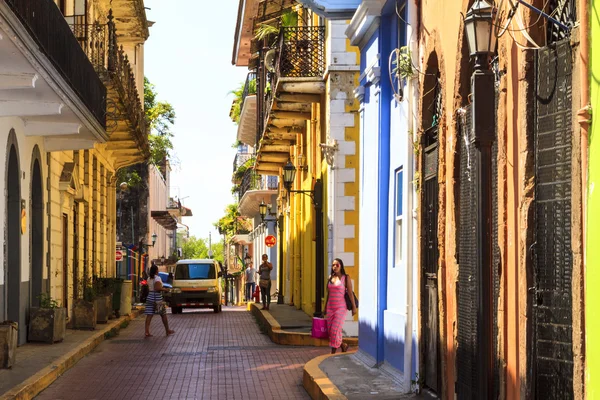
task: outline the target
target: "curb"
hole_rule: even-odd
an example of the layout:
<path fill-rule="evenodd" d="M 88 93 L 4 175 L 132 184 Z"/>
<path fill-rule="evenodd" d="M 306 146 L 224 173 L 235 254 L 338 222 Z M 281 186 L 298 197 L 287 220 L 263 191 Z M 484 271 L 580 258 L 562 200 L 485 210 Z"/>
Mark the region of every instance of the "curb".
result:
<path fill-rule="evenodd" d="M 0 400 L 18 399 L 19 400 L 28 400 L 33 398 L 49 386 L 58 378 L 77 363 L 81 359 L 89 353 L 105 340 L 105 334 L 114 329 L 120 330 L 123 323 L 128 322 L 140 315 L 140 311 L 134 309 L 131 314 L 119 318 L 110 322 L 101 330 L 96 331 L 93 335 L 80 344 L 72 350 L 55 360 L 52 364 L 45 367 L 29 378 L 9 390 L 0 396 Z"/>
<path fill-rule="evenodd" d="M 343 354 L 327 354 L 315 358 L 306 363 L 303 370 L 303 386 L 313 400 L 347 400 L 347 397 L 342 394 L 337 387 L 319 367 L 322 361 L 330 357 L 341 356 Z M 350 353 L 344 353 L 345 356 Z"/>
<path fill-rule="evenodd" d="M 251 312 L 258 320 L 260 325 L 266 328 L 267 334 L 274 343 L 282 345 L 310 346 L 319 347 L 329 347 L 329 339 L 323 339 L 313 338 L 310 333 L 297 332 L 293 332 L 282 330 L 281 327 L 274 317 L 267 311 L 260 310 L 256 304 L 257 303 L 251 303 Z M 342 341 L 350 346 L 358 346 L 358 338 L 346 338 Z"/>

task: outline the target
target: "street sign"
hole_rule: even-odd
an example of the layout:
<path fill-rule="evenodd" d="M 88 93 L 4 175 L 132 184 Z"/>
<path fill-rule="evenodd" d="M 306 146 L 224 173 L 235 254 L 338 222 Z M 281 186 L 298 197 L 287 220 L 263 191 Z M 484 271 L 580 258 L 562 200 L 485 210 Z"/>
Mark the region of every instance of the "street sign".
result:
<path fill-rule="evenodd" d="M 265 245 L 268 247 L 272 247 L 276 245 L 276 237 L 272 235 L 269 235 L 265 237 Z"/>
<path fill-rule="evenodd" d="M 123 252 L 120 250 L 116 250 L 115 257 L 115 261 L 122 261 L 123 257 Z"/>

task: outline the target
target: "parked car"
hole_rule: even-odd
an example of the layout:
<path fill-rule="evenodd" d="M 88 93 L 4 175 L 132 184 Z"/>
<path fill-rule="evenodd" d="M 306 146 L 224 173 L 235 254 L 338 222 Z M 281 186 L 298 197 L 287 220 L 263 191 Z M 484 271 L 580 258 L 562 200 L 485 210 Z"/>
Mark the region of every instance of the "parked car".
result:
<path fill-rule="evenodd" d="M 173 314 L 181 313 L 183 308 L 212 308 L 216 314 L 222 311 L 221 298 L 222 293 L 221 284 L 221 278 L 222 274 L 218 262 L 212 259 L 192 259 L 188 260 L 181 260 L 177 262 L 173 276 L 171 292 L 165 293 L 165 300 L 169 303 Z"/>

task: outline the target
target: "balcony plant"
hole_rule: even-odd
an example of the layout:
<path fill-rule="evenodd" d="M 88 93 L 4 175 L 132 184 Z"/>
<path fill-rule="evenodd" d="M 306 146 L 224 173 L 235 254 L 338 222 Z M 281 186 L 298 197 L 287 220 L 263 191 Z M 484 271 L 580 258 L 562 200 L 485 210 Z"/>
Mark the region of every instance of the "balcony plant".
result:
<path fill-rule="evenodd" d="M 244 99 L 244 94 L 247 84 L 247 91 L 246 95 L 256 95 L 256 79 L 251 79 L 246 82 L 242 82 L 238 88 L 229 92 L 234 95 L 234 99 L 232 103 L 232 107 L 230 113 L 230 117 L 234 123 L 238 124 L 239 122 L 241 111 L 243 105 L 242 103 Z"/>
<path fill-rule="evenodd" d="M 16 358 L 16 352 L 18 336 L 18 323 L 10 321 L 0 322 L 0 368 L 11 368 L 15 364 Z"/>
<path fill-rule="evenodd" d="M 96 328 L 97 320 L 97 305 L 96 300 L 97 294 L 92 279 L 86 278 L 78 278 L 77 293 L 77 297 L 74 301 L 73 310 L 73 329 L 87 329 L 92 330 Z"/>
<path fill-rule="evenodd" d="M 51 343 L 60 342 L 64 340 L 66 331 L 66 326 L 67 312 L 66 308 L 60 306 L 56 300 L 51 297 L 48 293 L 42 293 L 39 297 L 40 306 L 30 308 L 30 322 L 28 332 L 28 341 Z"/>

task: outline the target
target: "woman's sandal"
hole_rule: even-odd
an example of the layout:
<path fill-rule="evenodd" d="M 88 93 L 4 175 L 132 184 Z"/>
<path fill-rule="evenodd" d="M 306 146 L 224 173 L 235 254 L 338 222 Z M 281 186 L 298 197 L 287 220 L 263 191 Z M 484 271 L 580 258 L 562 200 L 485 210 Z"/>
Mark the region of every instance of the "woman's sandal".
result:
<path fill-rule="evenodd" d="M 145 333 L 145 337 L 148 338 L 148 337 L 152 337 L 153 335 L 149 333 Z"/>
<path fill-rule="evenodd" d="M 169 336 L 174 334 L 176 332 L 173 330 L 169 330 L 166 332 L 166 336 Z"/>
<path fill-rule="evenodd" d="M 339 347 L 341 347 L 341 351 L 344 353 L 347 352 L 348 348 L 349 347 L 347 343 L 341 343 L 343 344 Z"/>

